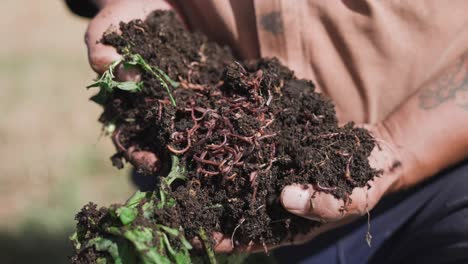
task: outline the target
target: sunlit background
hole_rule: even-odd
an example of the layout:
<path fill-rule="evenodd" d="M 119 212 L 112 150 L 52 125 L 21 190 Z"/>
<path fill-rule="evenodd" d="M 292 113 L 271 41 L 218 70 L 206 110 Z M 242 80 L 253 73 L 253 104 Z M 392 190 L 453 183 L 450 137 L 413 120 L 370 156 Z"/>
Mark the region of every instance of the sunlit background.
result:
<path fill-rule="evenodd" d="M 95 76 L 88 66 L 83 36 L 88 21 L 72 15 L 61 0 L 0 0 L 0 233 L 0 263 L 67 263 L 72 250 L 67 238 L 74 230 L 74 215 L 87 201 L 94 201 L 101 205 L 122 202 L 132 193 L 133 189 L 126 171 L 118 171 L 112 167 L 109 158 L 113 151 L 109 138 L 100 138 L 101 127 L 97 121 L 101 109 L 87 99 L 94 93 L 85 89 Z"/>

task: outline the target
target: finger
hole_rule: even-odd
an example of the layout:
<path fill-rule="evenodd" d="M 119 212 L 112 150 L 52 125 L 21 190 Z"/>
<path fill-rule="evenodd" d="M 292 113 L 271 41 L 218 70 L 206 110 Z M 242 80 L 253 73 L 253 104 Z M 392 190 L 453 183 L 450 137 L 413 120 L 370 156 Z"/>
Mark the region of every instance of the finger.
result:
<path fill-rule="evenodd" d="M 141 80 L 141 72 L 137 67 L 131 66 L 125 66 L 121 64 L 116 68 L 115 72 L 115 76 L 118 81 L 129 81 L 140 82 Z"/>
<path fill-rule="evenodd" d="M 354 219 L 346 219 L 341 221 L 327 224 L 314 228 L 312 228 L 309 232 L 297 234 L 292 237 L 291 234 L 286 237 L 278 244 L 274 245 L 270 245 L 259 243 L 255 243 L 252 241 L 246 245 L 241 244 L 233 242 L 231 237 L 226 236 L 221 233 L 217 232 L 213 233 L 213 238 L 215 242 L 214 250 L 218 253 L 228 253 L 239 252 L 248 253 L 263 252 L 267 253 L 276 248 L 291 245 L 299 245 L 311 240 L 313 238 L 327 231 L 350 222 Z M 195 248 L 200 249 L 201 247 L 201 243 L 198 239 L 191 242 Z"/>
<path fill-rule="evenodd" d="M 145 150 L 139 150 L 132 146 L 126 151 L 126 155 L 130 163 L 146 174 L 151 175 L 159 171 L 161 164 L 159 159 L 155 153 Z"/>
<path fill-rule="evenodd" d="M 280 246 L 284 246 L 290 244 L 290 239 L 283 243 L 276 245 L 269 245 L 262 243 L 255 243 L 254 241 L 250 241 L 247 245 L 234 242 L 231 237 L 228 237 L 220 233 L 216 232 L 213 235 L 213 237 L 216 242 L 214 249 L 216 253 L 223 253 L 244 252 L 248 253 L 263 252 L 267 253 L 272 250 Z"/>
<path fill-rule="evenodd" d="M 314 189 L 312 185 L 300 185 L 296 184 L 287 186 L 283 189 L 281 196 L 281 201 L 284 208 L 294 214 L 305 218 L 317 221 L 324 222 L 336 221 L 342 218 L 342 213 L 340 209 L 344 206 L 344 201 L 336 199 L 336 198 L 329 194 L 320 192 Z"/>
<path fill-rule="evenodd" d="M 236 252 L 245 253 L 250 253 L 263 252 L 267 253 L 276 248 L 291 245 L 298 245 L 302 244 L 327 231 L 348 223 L 354 219 L 346 219 L 341 221 L 322 225 L 316 228 L 311 229 L 310 232 L 297 234 L 292 238 L 290 235 L 282 240 L 279 244 L 273 245 L 268 245 L 259 243 L 255 243 L 252 241 L 246 245 L 238 244 L 232 242 L 231 238 L 224 235 L 218 232 L 213 233 L 213 238 L 215 242 L 215 246 L 214 249 L 216 253 L 232 253 Z M 191 243 L 196 248 L 201 248 L 201 244 L 199 240 L 195 240 Z"/>
<path fill-rule="evenodd" d="M 132 1 L 114 1 L 107 5 L 90 23 L 85 35 L 85 39 L 88 49 L 88 56 L 91 67 L 98 73 L 103 73 L 111 63 L 121 58 L 114 48 L 110 46 L 103 45 L 100 41 L 104 32 L 108 30 L 117 30 L 118 26 L 120 22 L 127 22 L 136 19 L 144 19 L 152 10 L 160 9 L 167 10 L 172 8 L 166 1 L 142 0 L 134 0 Z"/>
<path fill-rule="evenodd" d="M 216 243 L 214 248 L 215 252 L 220 253 L 229 253 L 233 252 L 234 249 L 233 244 L 230 238 L 228 238 L 222 234 L 217 232 L 213 234 L 213 237 Z"/>
<path fill-rule="evenodd" d="M 357 210 L 364 210 L 361 204 L 362 200 L 362 192 L 363 188 L 355 189 L 351 195 L 352 203 L 351 205 L 345 205 L 344 200 L 339 199 L 328 193 L 318 191 L 311 185 L 302 186 L 296 185 L 292 185 L 284 187 L 282 194 L 282 202 L 285 209 L 294 214 L 308 219 L 324 223 L 336 222 L 350 215 L 355 215 Z"/>
<path fill-rule="evenodd" d="M 255 243 L 253 241 L 247 245 L 232 245 L 232 240 L 229 238 L 223 238 L 215 247 L 214 249 L 216 253 L 226 254 L 229 253 L 255 253 L 262 252 L 267 253 L 276 248 L 281 246 L 285 246 L 291 244 L 290 242 L 278 244 L 279 245 L 271 245 Z"/>

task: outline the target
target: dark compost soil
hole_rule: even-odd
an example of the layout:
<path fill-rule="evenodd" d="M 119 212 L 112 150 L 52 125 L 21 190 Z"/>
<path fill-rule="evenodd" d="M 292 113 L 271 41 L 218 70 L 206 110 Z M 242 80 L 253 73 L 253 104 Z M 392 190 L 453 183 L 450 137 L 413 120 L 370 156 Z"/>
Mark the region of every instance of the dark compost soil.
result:
<path fill-rule="evenodd" d="M 194 238 L 202 226 L 207 232 L 218 231 L 233 237 L 236 244 L 247 244 L 252 241 L 257 243 L 276 244 L 289 235 L 308 231 L 318 224 L 287 213 L 277 201 L 282 188 L 290 183 L 313 184 L 316 190 L 330 193 L 338 198 L 349 202 L 349 195 L 354 187 L 362 187 L 379 172 L 370 167 L 367 159 L 376 144 L 367 131 L 349 124 L 339 127 L 332 102 L 314 91 L 314 85 L 311 81 L 297 79 L 292 71 L 280 64 L 277 59 L 262 59 L 244 62 L 236 62 L 229 49 L 210 42 L 201 33 L 188 33 L 172 12 L 156 11 L 144 21 L 139 20 L 120 24 L 121 34 L 111 33 L 104 36 L 103 42 L 113 46 L 122 54 L 140 54 L 149 64 L 162 70 L 172 79 L 179 82 L 181 86 L 171 91 L 178 106 L 171 105 L 167 92 L 158 80 L 148 73 L 141 75 L 144 86 L 142 92 L 132 93 L 118 89 L 107 98 L 100 121 L 105 124 L 114 123 L 117 127 L 112 136 L 118 152 L 112 157 L 113 164 L 121 169 L 126 160 L 135 164 L 142 173 L 166 176 L 171 166 L 171 155 L 176 155 L 185 167 L 187 180 L 180 180 L 171 185 L 170 195 L 176 200 L 175 206 L 153 212 L 159 223 L 176 228 L 182 226 L 188 239 Z M 91 214 L 97 224 L 106 214 L 89 204 L 76 218 L 82 227 Z M 88 250 L 74 258 L 76 263 L 89 263 L 90 254 L 99 254 Z"/>

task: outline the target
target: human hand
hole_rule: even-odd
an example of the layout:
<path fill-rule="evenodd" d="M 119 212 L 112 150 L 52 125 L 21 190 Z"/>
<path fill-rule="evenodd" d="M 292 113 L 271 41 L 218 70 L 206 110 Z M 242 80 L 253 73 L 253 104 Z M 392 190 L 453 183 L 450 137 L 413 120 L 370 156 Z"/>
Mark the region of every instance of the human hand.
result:
<path fill-rule="evenodd" d="M 88 56 L 90 65 L 98 74 L 102 74 L 112 62 L 122 58 L 113 47 L 99 43 L 103 35 L 107 30 L 118 30 L 119 22 L 128 22 L 135 19 L 143 19 L 153 11 L 157 9 L 162 10 L 169 10 L 173 8 L 165 1 L 161 0 L 101 0 L 101 9 L 97 15 L 90 21 L 85 36 L 85 40 L 88 50 Z M 139 77 L 137 71 L 124 71 L 121 69 L 117 69 L 117 78 L 123 81 L 134 80 Z"/>
<path fill-rule="evenodd" d="M 388 130 L 382 125 L 375 126 L 362 126 L 368 129 L 376 139 L 378 146 L 375 147 L 369 158 L 370 165 L 377 170 L 382 170 L 383 174 L 375 178 L 369 182 L 370 188 L 366 187 L 354 189 L 350 197 L 351 203 L 345 205 L 343 200 L 336 199 L 333 195 L 314 189 L 313 185 L 291 185 L 284 188 L 281 195 L 281 202 L 284 208 L 291 213 L 314 221 L 318 221 L 324 223 L 319 227 L 311 230 L 309 233 L 285 239 L 283 243 L 273 247 L 305 243 L 320 234 L 348 223 L 368 213 L 379 201 L 386 194 L 401 189 L 404 170 L 403 164 L 411 157 L 405 150 L 394 143 Z M 265 246 L 256 244 L 240 246 L 233 249 L 231 240 L 227 236 L 217 233 L 214 238 L 217 243 L 215 250 L 219 252 L 246 251 L 250 252 L 263 251 Z M 271 250 L 272 246 L 266 245 Z"/>
<path fill-rule="evenodd" d="M 108 69 L 109 65 L 114 62 L 121 59 L 121 55 L 119 55 L 114 47 L 102 44 L 100 41 L 104 33 L 109 30 L 117 31 L 120 22 L 127 22 L 136 19 L 144 19 L 152 12 L 157 9 L 162 10 L 170 10 L 171 6 L 163 0 L 98 0 L 99 6 L 102 8 L 96 16 L 89 23 L 85 36 L 85 40 L 88 50 L 88 57 L 90 65 L 99 75 Z M 121 149 L 128 161 L 135 166 L 140 168 L 144 171 L 149 173 L 158 171 L 160 164 L 159 158 L 153 153 L 149 151 L 140 150 L 134 146 L 131 146 L 127 149 Z M 121 81 L 138 81 L 140 78 L 140 72 L 135 68 L 124 67 L 120 64 L 115 71 L 116 78 Z M 118 131 L 115 131 L 113 137 L 115 143 L 118 138 Z"/>

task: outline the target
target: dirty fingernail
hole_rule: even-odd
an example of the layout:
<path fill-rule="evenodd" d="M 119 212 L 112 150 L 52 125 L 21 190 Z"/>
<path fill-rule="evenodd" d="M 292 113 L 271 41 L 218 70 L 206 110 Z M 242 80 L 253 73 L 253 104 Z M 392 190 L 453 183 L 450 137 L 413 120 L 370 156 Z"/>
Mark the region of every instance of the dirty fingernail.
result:
<path fill-rule="evenodd" d="M 285 187 L 282 192 L 281 200 L 284 208 L 292 213 L 301 215 L 305 214 L 309 211 L 311 207 L 310 192 L 302 186 L 298 185 L 291 185 Z"/>

